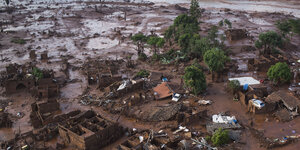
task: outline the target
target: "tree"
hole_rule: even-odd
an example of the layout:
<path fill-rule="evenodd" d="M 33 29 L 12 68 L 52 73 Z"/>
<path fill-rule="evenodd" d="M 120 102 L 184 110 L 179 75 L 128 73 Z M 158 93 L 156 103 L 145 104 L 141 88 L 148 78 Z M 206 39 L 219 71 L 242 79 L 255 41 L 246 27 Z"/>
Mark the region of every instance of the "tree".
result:
<path fill-rule="evenodd" d="M 228 19 L 224 19 L 224 23 L 229 27 L 227 28 L 232 28 L 232 24 Z"/>
<path fill-rule="evenodd" d="M 137 45 L 137 49 L 136 49 L 138 53 L 139 57 L 143 52 L 144 54 L 144 45 L 146 41 L 147 43 L 147 37 L 142 33 L 138 33 L 131 37 L 131 40 Z"/>
<path fill-rule="evenodd" d="M 240 86 L 240 82 L 237 80 L 231 80 L 228 85 L 228 86 L 232 92 L 233 94 L 237 92 L 239 90 Z"/>
<path fill-rule="evenodd" d="M 291 31 L 296 34 L 300 35 L 300 19 L 295 20 L 297 19 L 290 19 L 289 22 L 291 26 Z"/>
<path fill-rule="evenodd" d="M 196 39 L 190 46 L 191 50 L 191 54 L 196 57 L 198 57 L 198 58 L 203 56 L 204 55 L 206 51 L 210 50 L 212 48 L 209 40 L 207 39 L 209 38 L 203 37 L 205 38 Z"/>
<path fill-rule="evenodd" d="M 275 49 L 277 47 L 281 47 L 283 43 L 283 41 L 280 35 L 279 36 L 276 32 L 272 31 L 267 31 L 269 32 L 261 33 L 259 36 L 259 40 L 258 40 L 255 42 L 255 46 L 258 48 L 263 48 L 264 50 L 263 54 L 271 54 L 271 51 Z"/>
<path fill-rule="evenodd" d="M 287 37 L 285 36 L 290 33 L 292 29 L 292 27 L 289 21 L 277 21 L 275 25 L 276 25 L 276 26 L 280 31 L 283 37 Z"/>
<path fill-rule="evenodd" d="M 147 41 L 147 43 L 153 47 L 154 56 L 155 55 L 156 55 L 159 49 L 160 48 L 164 46 L 165 42 L 165 41 L 164 39 L 157 36 L 151 36 Z"/>
<path fill-rule="evenodd" d="M 214 80 L 214 74 L 212 73 L 216 72 L 219 75 L 220 72 L 223 71 L 225 64 L 229 59 L 224 53 L 224 51 L 218 49 L 218 48 L 214 48 L 212 49 L 207 51 L 204 55 L 204 62 L 208 65 L 210 72 L 211 70 L 212 76 L 212 80 Z"/>
<path fill-rule="evenodd" d="M 217 33 L 218 31 L 218 27 L 216 26 L 212 26 L 209 30 L 208 32 L 208 36 L 207 36 L 210 41 L 212 41 L 212 43 L 216 46 L 218 46 L 218 42 L 216 38 L 218 37 Z"/>
<path fill-rule="evenodd" d="M 184 81 L 186 86 L 191 89 L 194 94 L 197 95 L 200 93 L 205 91 L 206 89 L 206 79 L 204 74 L 201 69 L 193 65 L 192 65 L 185 68 L 185 72 L 184 77 L 183 75 Z"/>
<path fill-rule="evenodd" d="M 280 83 L 286 83 L 290 81 L 292 76 L 291 71 L 289 67 L 286 63 L 279 62 L 277 63 L 276 64 L 271 66 L 268 71 L 267 74 L 270 80 L 272 80 L 275 84 Z"/>
<path fill-rule="evenodd" d="M 4 0 L 8 7 L 9 3 L 10 5 L 10 0 Z"/>
<path fill-rule="evenodd" d="M 217 146 L 221 146 L 229 142 L 230 140 L 229 133 L 228 135 L 228 130 L 222 130 L 220 127 L 213 135 L 211 138 L 211 139 L 213 143 L 213 145 Z"/>
<path fill-rule="evenodd" d="M 198 1 L 196 0 L 191 0 L 190 11 L 190 15 L 196 17 L 197 18 L 201 16 L 201 12 Z"/>

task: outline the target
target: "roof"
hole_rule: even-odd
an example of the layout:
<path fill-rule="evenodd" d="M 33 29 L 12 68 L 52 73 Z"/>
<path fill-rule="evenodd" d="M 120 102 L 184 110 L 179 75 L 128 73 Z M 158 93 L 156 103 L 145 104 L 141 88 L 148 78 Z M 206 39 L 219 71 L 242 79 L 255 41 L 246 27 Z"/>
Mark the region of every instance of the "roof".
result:
<path fill-rule="evenodd" d="M 242 86 L 246 84 L 251 85 L 261 84 L 260 83 L 260 82 L 252 77 L 239 77 L 235 78 L 229 78 L 229 81 L 236 80 L 238 80 Z"/>
<path fill-rule="evenodd" d="M 290 110 L 294 110 L 299 104 L 300 106 L 300 102 L 298 98 L 297 98 L 291 93 L 287 91 L 285 91 L 279 90 L 281 91 L 274 92 L 270 95 L 267 97 L 266 101 L 273 102 L 277 102 L 282 101 L 286 107 Z"/>
<path fill-rule="evenodd" d="M 172 96 L 173 92 L 172 91 L 169 87 L 167 83 L 168 82 L 164 82 L 160 84 L 154 88 L 153 89 L 154 92 L 156 93 L 155 96 L 156 99 L 162 99 Z"/>

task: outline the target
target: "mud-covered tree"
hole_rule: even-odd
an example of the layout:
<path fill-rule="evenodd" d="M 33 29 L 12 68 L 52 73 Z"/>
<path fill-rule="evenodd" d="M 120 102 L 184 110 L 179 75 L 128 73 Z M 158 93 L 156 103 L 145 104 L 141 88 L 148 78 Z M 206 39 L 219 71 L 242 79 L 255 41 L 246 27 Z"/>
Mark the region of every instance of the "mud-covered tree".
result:
<path fill-rule="evenodd" d="M 213 134 L 212 138 L 211 136 L 211 140 L 213 143 L 213 145 L 217 146 L 221 146 L 228 143 L 230 140 L 230 139 L 229 135 L 228 130 L 224 130 L 220 128 Z"/>
<path fill-rule="evenodd" d="M 186 87 L 188 88 L 196 95 L 205 91 L 207 86 L 206 85 L 206 79 L 204 74 L 201 69 L 193 65 L 192 65 L 185 68 L 185 72 L 184 76 L 183 76 Z"/>
<path fill-rule="evenodd" d="M 272 65 L 269 69 L 267 73 L 269 79 L 275 83 L 275 84 L 282 83 L 288 83 L 291 79 L 292 76 L 291 71 L 289 67 L 286 63 L 279 62 L 274 65 Z"/>
<path fill-rule="evenodd" d="M 224 23 L 226 24 L 228 28 L 232 28 L 232 24 L 228 19 L 224 19 Z"/>
<path fill-rule="evenodd" d="M 204 55 L 204 61 L 208 67 L 212 74 L 212 80 L 214 80 L 214 73 L 217 73 L 218 77 L 221 71 L 223 71 L 225 64 L 230 59 L 223 53 L 225 52 L 217 48 L 213 48 L 213 49 L 207 51 Z"/>
<path fill-rule="evenodd" d="M 286 37 L 286 35 L 290 33 L 292 29 L 291 25 L 289 21 L 285 20 L 286 21 L 278 21 L 275 23 L 276 27 L 280 30 L 282 36 L 285 37 Z"/>
<path fill-rule="evenodd" d="M 190 10 L 189 11 L 190 15 L 196 17 L 196 18 L 201 17 L 201 12 L 198 1 L 196 0 L 191 0 Z"/>
<path fill-rule="evenodd" d="M 264 49 L 263 53 L 266 54 L 271 54 L 272 50 L 276 49 L 277 47 L 281 47 L 283 43 L 283 41 L 280 35 L 273 31 L 270 31 L 262 33 L 259 35 L 259 39 L 255 42 L 255 46 L 258 48 L 262 48 Z"/>
<path fill-rule="evenodd" d="M 10 0 L 4 0 L 7 6 L 10 4 Z"/>
<path fill-rule="evenodd" d="M 290 19 L 289 22 L 291 27 L 291 31 L 296 34 L 300 35 L 300 19 Z"/>
<path fill-rule="evenodd" d="M 240 87 L 240 82 L 237 80 L 231 80 L 228 85 L 229 88 L 232 93 L 235 94 L 237 91 L 238 93 L 238 91 Z"/>
<path fill-rule="evenodd" d="M 212 44 L 213 42 L 214 46 L 216 46 L 217 47 L 219 43 L 217 39 L 218 35 L 217 33 L 218 31 L 218 27 L 217 26 L 213 26 L 209 29 L 207 38 L 211 41 Z"/>
<path fill-rule="evenodd" d="M 142 55 L 144 52 L 144 46 L 147 41 L 147 36 L 146 36 L 142 33 L 138 33 L 131 37 L 131 39 L 134 43 L 135 44 L 137 45 L 137 49 L 136 49 L 138 53 L 138 56 Z"/>
<path fill-rule="evenodd" d="M 164 46 L 165 42 L 164 38 L 163 38 L 156 36 L 150 36 L 147 41 L 148 44 L 152 46 L 153 51 L 153 55 L 157 55 L 157 52 L 159 52 L 159 48 L 162 48 Z"/>

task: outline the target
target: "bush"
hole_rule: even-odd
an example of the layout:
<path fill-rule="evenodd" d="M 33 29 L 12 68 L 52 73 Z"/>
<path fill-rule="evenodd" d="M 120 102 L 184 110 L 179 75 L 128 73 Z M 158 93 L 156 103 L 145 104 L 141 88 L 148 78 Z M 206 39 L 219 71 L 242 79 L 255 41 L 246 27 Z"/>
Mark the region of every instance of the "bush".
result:
<path fill-rule="evenodd" d="M 237 80 L 232 80 L 230 81 L 228 87 L 229 85 L 230 91 L 231 89 L 233 93 L 237 92 L 240 86 L 240 82 Z"/>
<path fill-rule="evenodd" d="M 141 70 L 137 73 L 137 76 L 142 78 L 147 77 L 150 75 L 149 71 L 143 69 Z"/>
<path fill-rule="evenodd" d="M 140 53 L 138 57 L 139 60 L 143 61 L 147 60 L 147 55 L 144 53 Z"/>
<path fill-rule="evenodd" d="M 229 135 L 227 130 L 222 130 L 220 127 L 213 135 L 211 139 L 213 143 L 213 145 L 217 146 L 221 146 L 228 143 L 230 140 Z"/>
<path fill-rule="evenodd" d="M 34 69 L 33 67 L 33 71 L 32 74 L 38 79 L 42 79 L 44 76 L 42 70 L 40 70 L 40 69 L 35 67 Z"/>
<path fill-rule="evenodd" d="M 268 71 L 267 74 L 270 80 L 272 80 L 275 84 L 280 83 L 286 83 L 290 81 L 292 76 L 291 71 L 289 67 L 286 63 L 279 62 L 277 63 L 276 64 L 271 66 Z"/>
<path fill-rule="evenodd" d="M 26 41 L 23 39 L 17 38 L 13 38 L 11 41 L 13 43 L 20 44 L 24 45 L 22 44 L 26 44 Z"/>

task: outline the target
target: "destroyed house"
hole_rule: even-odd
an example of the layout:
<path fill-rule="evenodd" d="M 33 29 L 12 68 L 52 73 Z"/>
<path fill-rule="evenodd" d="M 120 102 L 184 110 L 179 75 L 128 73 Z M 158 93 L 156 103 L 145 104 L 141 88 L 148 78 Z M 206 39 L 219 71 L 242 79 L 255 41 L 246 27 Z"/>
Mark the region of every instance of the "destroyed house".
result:
<path fill-rule="evenodd" d="M 36 102 L 31 105 L 32 109 L 32 111 L 30 115 L 31 122 L 33 127 L 36 128 L 42 127 L 42 126 L 47 124 L 53 121 L 52 120 L 52 119 L 54 112 L 59 110 L 59 103 L 55 100 L 51 100 L 53 101 L 40 101 Z"/>
<path fill-rule="evenodd" d="M 42 78 L 44 79 L 39 79 L 37 82 L 37 84 L 35 88 L 34 88 L 32 92 L 33 94 L 34 95 L 40 98 L 50 98 L 58 95 L 59 91 L 59 87 L 56 82 L 54 82 L 52 78 Z"/>
<path fill-rule="evenodd" d="M 160 84 L 153 88 L 155 99 L 159 99 L 158 100 L 167 98 L 172 96 L 173 92 L 169 86 L 167 82 L 164 82 Z"/>
<path fill-rule="evenodd" d="M 275 105 L 282 102 L 284 106 L 290 110 L 291 111 L 297 110 L 298 107 L 299 109 L 300 103 L 300 102 L 298 98 L 293 95 L 293 94 L 286 91 L 280 91 L 282 90 L 275 92 L 274 92 L 266 98 L 266 102 L 273 103 Z"/>
<path fill-rule="evenodd" d="M 118 123 L 106 120 L 100 116 L 98 116 L 92 111 L 86 111 L 66 121 L 65 123 L 59 124 L 59 132 L 60 136 L 64 141 L 65 144 L 70 146 L 76 149 L 83 150 L 97 150 L 115 141 L 120 138 L 123 134 L 123 129 Z"/>
<path fill-rule="evenodd" d="M 230 29 L 226 31 L 225 30 L 226 37 L 231 41 L 239 40 L 243 39 L 247 37 L 247 33 L 246 30 L 242 29 Z"/>
<path fill-rule="evenodd" d="M 262 55 L 257 59 L 258 58 L 253 58 L 248 60 L 248 66 L 249 70 L 266 71 L 272 66 L 270 65 L 273 65 L 277 63 L 278 62 L 288 62 L 288 59 L 285 57 L 279 54 L 274 54 L 270 55 Z"/>

